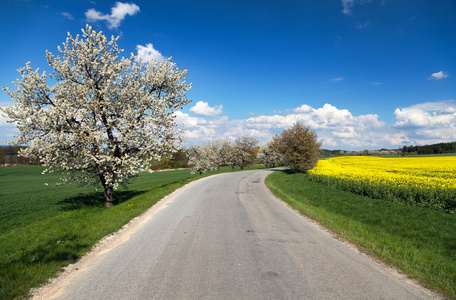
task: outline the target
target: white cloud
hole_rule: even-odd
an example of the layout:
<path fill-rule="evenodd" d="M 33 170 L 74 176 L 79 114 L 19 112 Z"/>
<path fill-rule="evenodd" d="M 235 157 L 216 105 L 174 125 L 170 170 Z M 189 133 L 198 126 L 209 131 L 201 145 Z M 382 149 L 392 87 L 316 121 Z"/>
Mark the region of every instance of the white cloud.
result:
<path fill-rule="evenodd" d="M 230 120 L 226 116 L 208 119 L 205 123 L 201 122 L 202 118 L 195 118 L 181 112 L 177 118 L 177 122 L 184 125 L 189 130 L 187 136 L 189 144 L 194 144 L 216 139 L 235 138 L 241 136 L 248 136 L 258 139 L 260 143 L 264 143 L 271 139 L 275 134 L 279 134 L 285 129 L 290 128 L 295 122 L 300 122 L 316 131 L 319 138 L 323 143 L 323 147 L 334 147 L 339 146 L 339 148 L 349 149 L 356 147 L 378 146 L 378 148 L 382 148 L 384 143 L 376 144 L 377 137 L 381 137 L 386 127 L 386 123 L 379 121 L 377 115 L 365 115 L 354 117 L 347 109 L 339 109 L 333 105 L 327 104 L 320 108 L 313 108 L 308 105 L 304 104 L 296 108 L 287 110 L 284 114 L 264 115 L 250 117 L 246 119 Z"/>
<path fill-rule="evenodd" d="M 122 20 L 128 15 L 132 16 L 133 15 L 140 11 L 139 6 L 133 3 L 128 3 L 116 2 L 115 6 L 111 8 L 111 15 L 106 15 L 99 12 L 94 9 L 89 9 L 85 14 L 87 21 L 90 22 L 102 20 L 107 20 L 109 28 L 115 28 L 119 27 Z"/>
<path fill-rule="evenodd" d="M 429 78 L 429 79 L 440 80 L 448 77 L 448 74 L 442 71 L 438 71 L 440 72 L 433 73 Z"/>
<path fill-rule="evenodd" d="M 343 12 L 345 14 L 350 14 L 352 13 L 352 9 L 355 3 L 355 0 L 342 0 Z"/>
<path fill-rule="evenodd" d="M 61 14 L 67 18 L 71 20 L 74 20 L 73 16 L 68 12 L 62 12 Z"/>
<path fill-rule="evenodd" d="M 370 24 L 370 21 L 367 21 L 363 23 L 358 23 L 356 26 L 356 28 L 361 30 L 365 29 L 370 26 L 371 22 Z"/>
<path fill-rule="evenodd" d="M 232 120 L 225 116 L 207 118 L 203 117 L 192 117 L 182 112 L 178 112 L 177 122 L 184 125 L 189 130 L 186 135 L 188 144 L 196 144 L 215 139 L 235 138 L 242 136 L 246 136 L 258 139 L 262 143 L 269 141 L 275 134 L 279 134 L 285 129 L 290 128 L 295 122 L 300 122 L 317 132 L 318 139 L 323 143 L 322 148 L 353 150 L 376 149 L 385 148 L 399 148 L 405 145 L 431 144 L 441 142 L 447 142 L 456 140 L 456 100 L 423 103 L 395 110 L 396 119 L 393 125 L 380 120 L 378 114 L 367 114 L 355 116 L 348 110 L 338 108 L 328 103 L 317 109 L 305 104 L 292 109 L 288 109 L 283 113 L 268 115 L 253 116 L 246 119 L 238 119 Z M 210 107 L 206 103 L 204 107 Z"/>
<path fill-rule="evenodd" d="M 192 128 L 196 128 L 204 125 L 207 124 L 206 120 L 201 118 L 192 117 L 187 114 L 185 114 L 180 111 L 176 111 L 175 113 L 176 119 L 177 122 L 181 124 L 185 124 L 186 127 Z"/>
<path fill-rule="evenodd" d="M 213 107 L 210 107 L 207 102 L 200 101 L 199 100 L 194 107 L 190 108 L 190 111 L 197 115 L 208 116 L 216 116 L 222 114 L 223 106 L 221 105 L 217 105 Z"/>
<path fill-rule="evenodd" d="M 456 100 L 447 100 L 449 101 L 430 102 L 419 104 L 404 108 L 397 108 L 394 113 L 396 117 L 395 127 L 425 128 L 427 130 L 441 129 L 450 127 L 456 129 Z M 456 130 L 454 136 L 456 140 Z M 438 131 L 435 136 L 439 136 Z"/>
<path fill-rule="evenodd" d="M 338 77 L 330 79 L 331 82 L 339 82 L 344 80 L 344 78 L 342 77 Z"/>
<path fill-rule="evenodd" d="M 293 112 L 299 113 L 303 113 L 310 112 L 314 109 L 310 106 L 305 104 L 301 105 L 300 107 L 293 109 Z"/>
<path fill-rule="evenodd" d="M 441 142 L 448 142 L 456 140 L 456 100 L 446 100 L 448 101 L 430 102 L 414 105 L 404 108 L 399 108 L 395 110 L 396 120 L 392 127 L 401 130 L 404 134 L 409 144 L 417 145 L 438 143 Z"/>
<path fill-rule="evenodd" d="M 394 113 L 396 117 L 396 122 L 394 125 L 397 127 L 424 127 L 430 125 L 431 121 L 430 120 L 431 116 L 427 112 L 413 107 L 401 109 L 397 108 Z"/>
<path fill-rule="evenodd" d="M 224 119 L 213 121 L 209 121 L 203 118 L 192 117 L 187 114 L 177 110 L 174 114 L 176 117 L 176 123 L 184 127 L 186 131 L 185 137 L 189 140 L 192 141 L 191 144 L 197 144 L 197 141 L 207 141 L 217 139 L 216 133 L 216 129 L 220 127 L 226 120 Z"/>
<path fill-rule="evenodd" d="M 9 118 L 7 118 L 5 114 L 0 110 L 0 144 L 3 144 L 3 141 L 10 141 L 14 139 L 14 138 L 19 132 L 16 127 L 14 123 L 8 123 Z M 0 108 L 6 108 L 6 106 L 0 106 Z"/>
<path fill-rule="evenodd" d="M 6 107 L 6 106 L 4 107 L 0 107 L 0 127 L 1 127 L 5 126 L 10 124 L 8 123 L 7 122 L 8 119 L 1 109 L 5 109 Z"/>
<path fill-rule="evenodd" d="M 341 0 L 343 8 L 343 13 L 349 15 L 351 15 L 355 4 L 362 4 L 367 2 L 371 2 L 373 0 Z M 368 26 L 369 26 L 369 22 L 365 22 L 367 23 L 361 24 L 356 28 L 360 29 L 364 28 Z M 384 1 L 379 1 L 381 5 L 385 5 Z"/>
<path fill-rule="evenodd" d="M 352 115 L 349 111 L 345 109 L 341 110 L 329 104 L 324 104 L 323 108 L 314 109 L 313 120 L 319 124 L 315 127 L 322 127 L 324 128 L 328 126 L 339 126 L 352 123 L 354 119 Z"/>
<path fill-rule="evenodd" d="M 451 99 L 451 100 L 442 101 L 434 102 L 427 102 L 411 106 L 411 107 L 433 112 L 436 113 L 442 114 L 451 113 L 455 113 L 456 111 L 456 100 Z"/>
<path fill-rule="evenodd" d="M 136 47 L 138 54 L 136 61 L 137 60 L 142 59 L 143 62 L 148 62 L 152 60 L 157 60 L 155 61 L 162 62 L 166 60 L 166 59 L 160 52 L 153 47 L 153 44 L 150 43 L 145 46 L 139 45 L 136 46 Z"/>

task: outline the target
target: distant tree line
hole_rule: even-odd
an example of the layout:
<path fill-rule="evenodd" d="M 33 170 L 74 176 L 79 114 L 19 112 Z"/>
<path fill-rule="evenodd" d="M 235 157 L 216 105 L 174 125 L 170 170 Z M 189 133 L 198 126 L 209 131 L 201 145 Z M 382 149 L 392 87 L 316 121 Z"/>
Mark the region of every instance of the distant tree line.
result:
<path fill-rule="evenodd" d="M 403 146 L 403 148 L 395 149 L 391 150 L 383 148 L 379 150 L 365 150 L 357 151 L 335 150 L 322 149 L 321 151 L 323 156 L 339 156 L 343 155 L 354 156 L 371 155 L 378 156 L 407 155 L 416 155 L 435 154 L 456 153 L 456 142 L 451 142 L 447 143 L 440 143 L 428 145 L 416 146 Z"/>
<path fill-rule="evenodd" d="M 32 158 L 24 157 L 19 155 L 20 150 L 27 147 L 23 146 L 0 146 L 0 166 L 23 165 L 42 165 L 38 157 Z M 171 169 L 187 168 L 189 167 L 188 163 L 187 150 L 184 149 L 153 162 L 149 166 L 151 170 Z"/>
<path fill-rule="evenodd" d="M 238 138 L 233 142 L 229 140 L 216 140 L 204 145 L 191 146 L 188 150 L 189 165 L 193 173 L 202 173 L 219 169 L 222 166 L 230 166 L 233 170 L 237 165 L 241 170 L 248 166 L 257 163 L 263 164 L 267 167 L 273 167 L 279 165 L 287 166 L 298 172 L 308 170 L 313 168 L 317 162 L 321 154 L 320 149 L 321 143 L 317 142 L 317 137 L 316 133 L 300 123 L 296 123 L 290 128 L 285 130 L 261 147 L 258 146 L 258 140 L 246 137 L 242 137 Z"/>
<path fill-rule="evenodd" d="M 402 154 L 404 155 L 425 154 L 435 154 L 452 153 L 456 153 L 456 142 L 451 142 L 449 143 L 440 143 L 428 145 L 418 146 L 404 146 L 402 149 Z"/>
<path fill-rule="evenodd" d="M 401 154 L 401 150 L 390 150 L 383 148 L 379 150 L 362 150 L 358 151 L 336 150 L 331 150 L 323 149 L 322 152 L 322 156 L 324 157 L 339 156 L 392 156 L 399 155 Z"/>
<path fill-rule="evenodd" d="M 11 146 L 0 146 L 0 166 L 19 165 L 38 165 L 40 164 L 38 159 L 36 158 L 29 158 L 23 157 L 18 155 L 19 150 L 26 147 L 22 146 L 13 146 L 9 145 Z"/>
<path fill-rule="evenodd" d="M 189 152 L 185 149 L 182 149 L 178 151 L 177 152 L 167 156 L 163 157 L 159 160 L 154 161 L 149 164 L 149 168 L 152 170 L 178 169 L 180 169 L 189 168 L 188 161 L 187 152 Z"/>

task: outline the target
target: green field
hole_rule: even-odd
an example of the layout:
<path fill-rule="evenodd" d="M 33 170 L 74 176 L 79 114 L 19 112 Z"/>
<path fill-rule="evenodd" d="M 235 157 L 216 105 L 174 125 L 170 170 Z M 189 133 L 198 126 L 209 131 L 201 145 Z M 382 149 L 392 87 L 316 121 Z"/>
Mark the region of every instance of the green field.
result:
<path fill-rule="evenodd" d="M 72 185 L 53 188 L 44 184 L 58 182 L 59 175 L 54 174 L 40 175 L 43 168 L 34 166 L 1 167 L 0 170 L 0 264 L 0 299 L 12 299 L 26 296 L 30 288 L 38 286 L 57 274 L 66 265 L 73 262 L 90 250 L 97 241 L 118 229 L 177 188 L 191 181 L 211 174 L 192 176 L 189 170 L 149 173 L 144 173 L 130 185 L 129 190 L 118 190 L 119 203 L 110 209 L 104 208 L 102 192 L 95 193 L 92 189 L 82 189 Z M 411 277 L 451 298 L 456 298 L 456 215 L 417 207 L 407 206 L 360 196 L 334 189 L 315 182 L 309 182 L 302 173 L 275 172 L 267 178 L 267 184 L 274 193 L 285 201 L 346 239 L 361 246 L 366 251 L 399 268 Z"/>
<path fill-rule="evenodd" d="M 379 199 L 373 199 L 332 188 L 320 183 L 309 181 L 306 174 L 280 171 L 267 176 L 266 182 L 271 191 L 277 196 L 305 215 L 315 220 L 335 233 L 345 239 L 360 246 L 362 250 L 399 269 L 410 277 L 419 281 L 425 286 L 445 295 L 450 298 L 456 299 L 456 215 L 425 208 L 394 203 Z"/>
<path fill-rule="evenodd" d="M 45 183 L 52 184 L 59 180 L 59 175 L 54 174 L 40 175 L 43 168 L 35 166 L 19 166 L 15 167 L 0 167 L 0 272 L 0 299 L 10 299 L 26 295 L 31 287 L 38 286 L 57 273 L 64 266 L 73 262 L 89 250 L 101 238 L 119 229 L 130 220 L 143 212 L 172 191 L 190 181 L 203 176 L 191 175 L 189 170 L 149 173 L 144 173 L 132 183 L 127 191 L 118 190 L 119 204 L 109 209 L 103 207 L 104 200 L 102 192 L 95 193 L 93 189 L 87 188 L 82 189 L 73 185 L 57 187 L 46 186 Z"/>

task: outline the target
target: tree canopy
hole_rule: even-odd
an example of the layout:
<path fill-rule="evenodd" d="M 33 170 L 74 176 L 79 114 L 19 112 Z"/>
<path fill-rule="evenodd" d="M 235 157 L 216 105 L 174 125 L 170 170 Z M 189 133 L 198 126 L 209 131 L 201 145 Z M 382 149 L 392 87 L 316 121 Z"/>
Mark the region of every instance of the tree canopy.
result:
<path fill-rule="evenodd" d="M 292 128 L 283 131 L 281 135 L 277 135 L 273 138 L 272 147 L 282 156 L 282 162 L 299 172 L 300 171 L 312 169 L 316 164 L 320 156 L 320 148 L 321 144 L 317 140 L 317 134 L 312 130 L 300 123 L 295 123 Z"/>
<path fill-rule="evenodd" d="M 281 164 L 283 159 L 281 155 L 273 146 L 273 142 L 269 141 L 260 148 L 257 159 L 258 159 L 258 162 L 263 164 L 267 167 L 274 167 L 277 165 Z"/>
<path fill-rule="evenodd" d="M 181 131 L 177 130 L 173 112 L 190 102 L 185 95 L 192 85 L 185 82 L 187 70 L 180 70 L 170 58 L 160 63 L 153 60 L 146 64 L 133 54 L 128 58 L 118 56 L 124 51 L 119 49 L 116 42 L 118 38 L 112 36 L 109 41 L 102 32 L 97 32 L 87 25 L 81 36 L 74 37 L 69 33 L 63 48 L 57 47 L 61 55 L 55 56 L 52 52 L 46 51 L 47 60 L 52 71 L 49 75 L 45 72 L 40 73 L 39 69 L 33 70 L 30 63 L 19 70 L 21 77 L 13 84 L 18 88 L 13 91 L 4 86 L 5 91 L 14 101 L 14 105 L 3 110 L 19 130 L 14 144 L 29 145 L 20 152 L 24 156 L 38 156 L 49 172 L 59 171 L 69 175 L 63 179 L 63 183 L 75 181 L 83 185 L 90 184 L 104 189 L 106 206 L 111 206 L 114 200 L 113 191 L 120 185 L 126 186 L 129 179 L 146 170 L 148 163 L 177 150 L 181 139 Z"/>

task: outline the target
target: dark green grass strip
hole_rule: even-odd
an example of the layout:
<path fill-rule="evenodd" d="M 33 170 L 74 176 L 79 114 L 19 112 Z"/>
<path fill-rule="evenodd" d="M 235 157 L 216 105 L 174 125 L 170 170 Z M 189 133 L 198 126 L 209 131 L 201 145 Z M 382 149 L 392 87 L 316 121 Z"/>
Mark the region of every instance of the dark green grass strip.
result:
<path fill-rule="evenodd" d="M 399 269 L 410 277 L 416 279 L 425 286 L 456 300 L 456 214 L 450 214 L 440 211 L 388 202 L 383 200 L 368 198 L 332 188 L 325 185 L 307 180 L 306 175 L 301 173 L 296 174 L 285 171 L 279 171 L 267 176 L 266 183 L 270 190 L 278 197 L 292 206 L 303 214 L 308 216 L 347 240 L 360 246 L 383 261 Z"/>

